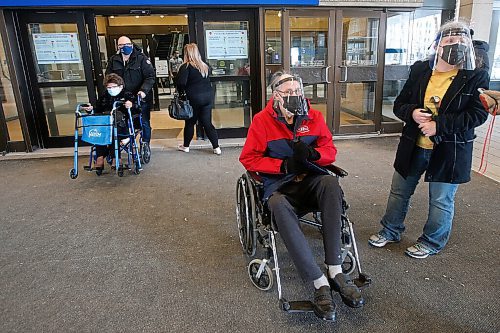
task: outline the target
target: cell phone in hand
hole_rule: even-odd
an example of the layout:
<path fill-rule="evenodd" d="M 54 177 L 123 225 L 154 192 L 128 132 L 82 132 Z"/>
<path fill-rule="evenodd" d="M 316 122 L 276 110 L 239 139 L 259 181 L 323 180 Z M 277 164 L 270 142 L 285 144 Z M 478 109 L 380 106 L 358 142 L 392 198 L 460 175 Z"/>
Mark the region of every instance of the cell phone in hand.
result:
<path fill-rule="evenodd" d="M 480 94 L 483 94 L 485 91 L 485 89 L 481 88 L 479 88 L 477 89 Z"/>
<path fill-rule="evenodd" d="M 424 108 L 426 109 L 422 109 L 421 111 L 422 113 L 431 114 L 432 116 L 433 112 L 427 107 Z"/>

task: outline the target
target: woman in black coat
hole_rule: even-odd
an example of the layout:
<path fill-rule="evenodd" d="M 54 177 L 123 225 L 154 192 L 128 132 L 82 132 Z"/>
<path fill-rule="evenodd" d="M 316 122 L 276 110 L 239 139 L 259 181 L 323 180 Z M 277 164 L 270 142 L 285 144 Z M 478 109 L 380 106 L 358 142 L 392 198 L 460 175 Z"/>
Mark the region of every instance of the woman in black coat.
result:
<path fill-rule="evenodd" d="M 468 27 L 460 22 L 451 22 L 442 26 L 436 40 L 436 55 L 429 61 L 419 61 L 412 65 L 410 75 L 394 104 L 394 114 L 405 123 L 394 163 L 395 172 L 392 181 L 391 189 L 385 214 L 381 221 L 382 231 L 370 237 L 369 244 L 376 247 L 382 247 L 391 242 L 398 242 L 405 229 L 404 222 L 409 206 L 410 199 L 421 177 L 425 173 L 424 180 L 429 183 L 429 207 L 428 218 L 422 233 L 415 245 L 408 247 L 405 253 L 414 258 L 425 258 L 442 250 L 446 244 L 450 236 L 454 211 L 454 200 L 458 184 L 469 182 L 471 173 L 473 140 L 475 139 L 474 129 L 485 122 L 488 115 L 481 105 L 478 88 L 488 88 L 488 75 L 486 71 L 474 68 L 473 48 Z"/>
<path fill-rule="evenodd" d="M 217 133 L 211 119 L 212 115 L 213 92 L 211 83 L 209 77 L 209 66 L 202 61 L 197 45 L 193 43 L 184 46 L 184 62 L 179 69 L 176 80 L 177 91 L 181 97 L 184 93 L 193 108 L 193 117 L 185 121 L 183 145 L 179 145 L 178 149 L 185 152 L 189 152 L 189 146 L 194 134 L 194 127 L 199 119 L 205 130 L 206 134 L 212 145 L 214 154 L 221 155 L 221 150 L 219 146 Z"/>

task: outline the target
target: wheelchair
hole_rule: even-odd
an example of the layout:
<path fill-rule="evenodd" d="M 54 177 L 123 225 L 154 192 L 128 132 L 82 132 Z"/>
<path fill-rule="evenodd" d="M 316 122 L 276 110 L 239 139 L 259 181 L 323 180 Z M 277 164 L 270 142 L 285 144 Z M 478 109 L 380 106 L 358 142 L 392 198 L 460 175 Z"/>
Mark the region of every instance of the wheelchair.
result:
<path fill-rule="evenodd" d="M 313 312 L 313 307 L 311 301 L 289 301 L 283 296 L 281 284 L 279 263 L 276 245 L 276 235 L 278 231 L 271 213 L 266 204 L 262 202 L 263 188 L 262 180 L 258 173 L 246 171 L 237 181 L 236 192 L 236 218 L 240 241 L 243 251 L 250 260 L 247 267 L 247 273 L 253 285 L 261 291 L 269 291 L 273 287 L 275 274 L 279 300 L 281 309 L 287 312 Z M 357 272 L 358 276 L 352 280 L 359 288 L 363 288 L 371 284 L 371 278 L 366 274 L 362 272 L 352 223 L 347 216 L 348 205 L 342 192 L 341 233 L 342 272 L 351 275 Z M 298 213 L 300 223 L 317 228 L 321 233 L 322 225 L 320 211 L 308 211 Z M 347 171 L 333 165 L 324 168 L 332 176 L 340 178 L 347 176 Z M 263 247 L 264 258 L 256 258 L 258 244 Z"/>

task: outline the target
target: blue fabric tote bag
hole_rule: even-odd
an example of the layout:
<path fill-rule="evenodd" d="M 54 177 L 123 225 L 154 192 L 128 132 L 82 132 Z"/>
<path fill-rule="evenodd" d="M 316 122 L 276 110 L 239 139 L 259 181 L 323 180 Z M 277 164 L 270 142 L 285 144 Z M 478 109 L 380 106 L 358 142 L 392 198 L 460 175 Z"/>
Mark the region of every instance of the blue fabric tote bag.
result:
<path fill-rule="evenodd" d="M 110 115 L 98 115 L 92 116 L 82 117 L 82 141 L 95 145 L 107 145 L 111 144 L 113 135 L 113 117 Z"/>

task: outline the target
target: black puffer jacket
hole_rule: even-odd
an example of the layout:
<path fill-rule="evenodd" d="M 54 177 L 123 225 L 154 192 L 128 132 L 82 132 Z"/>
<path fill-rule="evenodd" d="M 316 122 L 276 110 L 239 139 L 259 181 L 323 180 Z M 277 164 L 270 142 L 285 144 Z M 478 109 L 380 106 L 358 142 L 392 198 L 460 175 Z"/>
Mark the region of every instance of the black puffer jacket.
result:
<path fill-rule="evenodd" d="M 143 91 L 146 95 L 146 101 L 152 101 L 152 95 L 151 91 L 155 81 L 155 71 L 148 57 L 144 54 L 140 48 L 134 45 L 134 49 L 127 63 L 124 64 L 122 56 L 120 53 L 114 54 L 109 60 L 105 75 L 113 73 L 117 74 L 123 78 L 125 83 L 125 90 L 137 96 L 138 91 Z"/>
<path fill-rule="evenodd" d="M 476 67 L 482 68 L 483 69 L 487 71 L 489 71 L 489 55 L 488 57 L 489 46 L 487 42 L 478 40 L 474 40 L 473 43 L 474 50 L 476 59 Z"/>
<path fill-rule="evenodd" d="M 488 114 L 481 105 L 477 88 L 488 88 L 488 73 L 480 68 L 473 71 L 460 70 L 448 89 L 442 100 L 438 116 L 435 117 L 437 132 L 431 139 L 435 144 L 431 157 L 429 166 L 425 175 L 425 181 L 432 182 L 441 182 L 457 184 L 469 182 L 472 159 L 473 140 L 475 139 L 474 128 L 481 125 L 486 121 Z M 395 170 L 405 178 L 410 169 L 413 150 L 416 146 L 416 141 L 420 131 L 417 123 L 412 119 L 412 114 L 415 109 L 424 107 L 424 96 L 432 71 L 428 61 L 418 61 L 410 68 L 410 75 L 401 92 L 394 102 L 394 112 L 396 116 L 405 122 L 394 164 Z"/>

